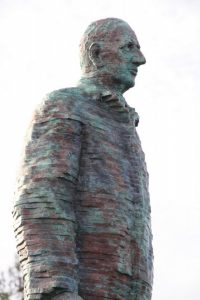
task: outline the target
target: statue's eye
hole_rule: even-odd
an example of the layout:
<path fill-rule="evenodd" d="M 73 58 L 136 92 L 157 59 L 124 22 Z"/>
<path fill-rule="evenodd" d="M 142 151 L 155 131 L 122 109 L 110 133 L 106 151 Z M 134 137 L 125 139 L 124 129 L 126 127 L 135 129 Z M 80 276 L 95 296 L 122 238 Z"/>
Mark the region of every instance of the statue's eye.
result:
<path fill-rule="evenodd" d="M 129 42 L 127 45 L 128 49 L 130 49 L 130 50 L 134 48 L 134 43 L 133 42 Z"/>

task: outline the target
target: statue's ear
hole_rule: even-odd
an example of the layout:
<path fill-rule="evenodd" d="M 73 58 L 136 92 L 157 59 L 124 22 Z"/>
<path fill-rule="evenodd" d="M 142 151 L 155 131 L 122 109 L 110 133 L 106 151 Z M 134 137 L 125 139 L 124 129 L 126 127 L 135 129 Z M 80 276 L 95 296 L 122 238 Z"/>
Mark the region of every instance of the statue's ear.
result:
<path fill-rule="evenodd" d="M 98 69 L 99 68 L 103 66 L 103 63 L 101 57 L 101 51 L 102 51 L 101 47 L 99 43 L 94 42 L 94 43 L 91 44 L 89 48 L 89 57 L 94 66 Z"/>

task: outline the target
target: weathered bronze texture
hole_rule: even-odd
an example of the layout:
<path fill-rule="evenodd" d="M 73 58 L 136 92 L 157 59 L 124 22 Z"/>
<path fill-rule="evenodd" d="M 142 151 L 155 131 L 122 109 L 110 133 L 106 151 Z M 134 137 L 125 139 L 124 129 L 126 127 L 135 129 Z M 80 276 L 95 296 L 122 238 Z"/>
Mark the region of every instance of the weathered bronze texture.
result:
<path fill-rule="evenodd" d="M 138 67 L 146 62 L 135 34 L 127 23 L 119 19 L 111 18 L 93 22 L 86 31 L 80 44 L 82 77 L 77 87 L 58 90 L 47 95 L 36 111 L 27 137 L 14 208 L 15 230 L 18 251 L 24 276 L 25 300 L 43 299 L 70 300 L 80 299 L 91 300 L 101 299 L 136 300 L 150 300 L 152 288 L 152 239 L 150 219 L 150 207 L 148 187 L 148 176 L 144 156 L 136 129 L 139 121 L 138 114 L 126 102 L 122 94 L 134 85 Z"/>

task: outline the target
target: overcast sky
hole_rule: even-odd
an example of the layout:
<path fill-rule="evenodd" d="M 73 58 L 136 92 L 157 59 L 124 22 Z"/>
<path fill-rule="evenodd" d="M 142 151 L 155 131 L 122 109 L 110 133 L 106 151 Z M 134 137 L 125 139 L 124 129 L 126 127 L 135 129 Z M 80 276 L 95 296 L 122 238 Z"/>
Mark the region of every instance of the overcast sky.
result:
<path fill-rule="evenodd" d="M 1 139 L 0 156 L 0 271 L 12 264 L 15 251 L 15 242 L 13 237 L 11 213 L 15 179 L 24 134 L 30 120 L 33 109 L 46 93 L 56 89 L 74 85 L 79 78 L 78 44 L 82 34 L 89 23 L 97 19 L 108 17 L 118 17 L 128 22 L 135 31 L 148 64 L 140 67 L 136 81 L 136 86 L 125 94 L 128 103 L 136 109 L 140 116 L 139 132 L 146 157 L 150 178 L 150 187 L 152 211 L 152 221 L 154 238 L 155 272 L 153 300 L 200 300 L 200 294 L 200 173 L 200 147 L 199 136 L 200 122 L 199 118 L 200 112 L 199 96 L 200 78 L 200 0 L 103 0 L 99 1 L 91 0 L 0 0 L 0 92 L 1 102 L 0 135 Z"/>

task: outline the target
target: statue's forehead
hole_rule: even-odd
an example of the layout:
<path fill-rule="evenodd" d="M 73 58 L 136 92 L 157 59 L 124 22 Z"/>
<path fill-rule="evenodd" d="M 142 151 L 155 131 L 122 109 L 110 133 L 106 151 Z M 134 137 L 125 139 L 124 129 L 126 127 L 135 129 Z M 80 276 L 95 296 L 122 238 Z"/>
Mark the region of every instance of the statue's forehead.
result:
<path fill-rule="evenodd" d="M 113 24 L 113 26 L 110 30 L 109 34 L 107 36 L 107 41 L 116 42 L 122 42 L 127 40 L 131 40 L 136 43 L 138 43 L 138 41 L 135 33 L 129 25 L 125 23 L 126 24 L 121 24 L 119 25 Z"/>

